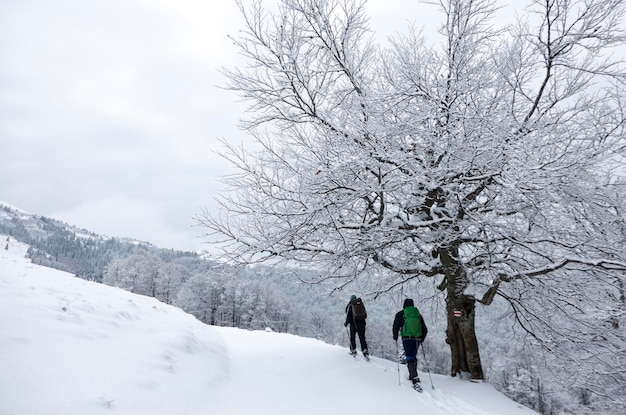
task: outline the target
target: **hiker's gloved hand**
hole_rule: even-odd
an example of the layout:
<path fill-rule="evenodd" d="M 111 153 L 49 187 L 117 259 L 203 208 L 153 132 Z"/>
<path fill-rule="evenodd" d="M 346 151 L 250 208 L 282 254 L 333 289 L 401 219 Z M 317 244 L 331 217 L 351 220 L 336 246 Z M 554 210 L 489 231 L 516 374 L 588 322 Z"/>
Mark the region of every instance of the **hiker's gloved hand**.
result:
<path fill-rule="evenodd" d="M 349 323 L 347 322 L 345 322 L 344 325 L 344 327 L 347 327 Z"/>
<path fill-rule="evenodd" d="M 397 336 L 393 336 L 393 340 L 396 341 L 397 341 L 398 337 Z"/>

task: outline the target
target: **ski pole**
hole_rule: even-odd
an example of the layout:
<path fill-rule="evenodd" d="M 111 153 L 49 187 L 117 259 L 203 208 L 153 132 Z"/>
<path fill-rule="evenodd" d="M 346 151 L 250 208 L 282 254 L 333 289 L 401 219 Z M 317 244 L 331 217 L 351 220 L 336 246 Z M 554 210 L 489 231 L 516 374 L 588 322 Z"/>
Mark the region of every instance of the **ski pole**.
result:
<path fill-rule="evenodd" d="M 401 385 L 400 372 L 400 368 L 399 355 L 397 339 L 395 341 L 396 355 L 397 369 L 398 379 L 398 383 L 400 387 Z"/>
<path fill-rule="evenodd" d="M 424 362 L 428 373 L 429 375 L 429 379 L 433 390 L 435 389 L 433 384 L 431 375 L 428 366 L 424 349 L 423 344 L 420 343 L 422 350 L 424 358 Z"/>
<path fill-rule="evenodd" d="M 351 340 L 351 336 L 350 331 L 347 325 L 346 328 L 348 338 L 349 350 L 352 351 L 351 344 L 352 346 Z M 354 353 L 353 357 L 356 357 L 356 351 L 355 354 Z"/>

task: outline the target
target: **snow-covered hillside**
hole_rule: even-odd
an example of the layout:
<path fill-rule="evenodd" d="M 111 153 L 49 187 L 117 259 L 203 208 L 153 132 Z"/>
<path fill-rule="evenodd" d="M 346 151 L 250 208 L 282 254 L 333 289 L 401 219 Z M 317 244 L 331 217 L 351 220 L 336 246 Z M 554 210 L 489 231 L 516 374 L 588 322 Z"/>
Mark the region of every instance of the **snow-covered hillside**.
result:
<path fill-rule="evenodd" d="M 0 201 L 0 206 L 3 206 L 13 210 L 19 213 L 24 214 L 29 214 L 26 211 L 10 204 L 1 200 Z"/>
<path fill-rule="evenodd" d="M 518 415 L 535 413 L 505 397 L 487 384 L 476 384 L 454 378 L 432 375 L 433 390 L 427 373 L 420 373 L 425 391 L 421 394 L 412 390 L 406 377 L 406 367 L 374 357 L 370 362 L 349 357 L 345 348 L 287 334 L 207 326 L 180 310 L 151 298 L 135 295 L 122 290 L 79 279 L 63 272 L 31 264 L 24 256 L 28 247 L 12 240 L 8 249 L 0 249 L 0 411 L 2 415 L 133 414 L 202 415 L 301 414 L 306 415 L 358 413 L 364 415 L 399 413 L 479 415 L 496 414 Z"/>

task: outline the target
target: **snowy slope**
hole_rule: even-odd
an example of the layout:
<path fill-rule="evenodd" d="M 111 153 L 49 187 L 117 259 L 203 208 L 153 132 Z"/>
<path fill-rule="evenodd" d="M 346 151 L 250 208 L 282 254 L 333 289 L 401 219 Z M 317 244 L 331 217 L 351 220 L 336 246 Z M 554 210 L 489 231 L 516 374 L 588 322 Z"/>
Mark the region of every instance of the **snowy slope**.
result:
<path fill-rule="evenodd" d="M 405 367 L 375 357 L 369 363 L 349 356 L 345 348 L 287 334 L 206 326 L 178 309 L 152 299 L 76 278 L 69 274 L 31 264 L 24 257 L 27 246 L 11 241 L 8 251 L 0 248 L 0 415 L 130 414 L 211 415 L 290 414 L 343 414 L 353 411 L 362 415 L 375 415 L 404 411 L 432 415 L 444 414 L 475 415 L 497 414 L 518 415 L 536 413 L 506 398 L 487 384 L 476 384 L 433 374 L 434 391 L 426 373 L 420 373 L 425 391 L 421 395 L 410 388 Z"/>

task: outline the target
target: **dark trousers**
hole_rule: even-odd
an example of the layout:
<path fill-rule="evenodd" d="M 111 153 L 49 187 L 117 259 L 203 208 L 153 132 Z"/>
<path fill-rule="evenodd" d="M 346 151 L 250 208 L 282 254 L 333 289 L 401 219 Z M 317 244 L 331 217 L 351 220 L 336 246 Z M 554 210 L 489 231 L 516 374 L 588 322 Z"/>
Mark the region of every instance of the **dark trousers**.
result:
<path fill-rule="evenodd" d="M 365 336 L 366 324 L 365 320 L 356 320 L 350 324 L 350 350 L 356 350 L 356 335 L 358 334 L 359 339 L 361 348 L 362 352 L 363 351 L 367 350 L 367 345 Z"/>
<path fill-rule="evenodd" d="M 409 373 L 409 379 L 415 383 L 419 381 L 419 378 L 417 372 L 417 352 L 421 344 L 419 340 L 415 338 L 403 338 L 402 342 L 405 353 L 406 360 Z"/>

